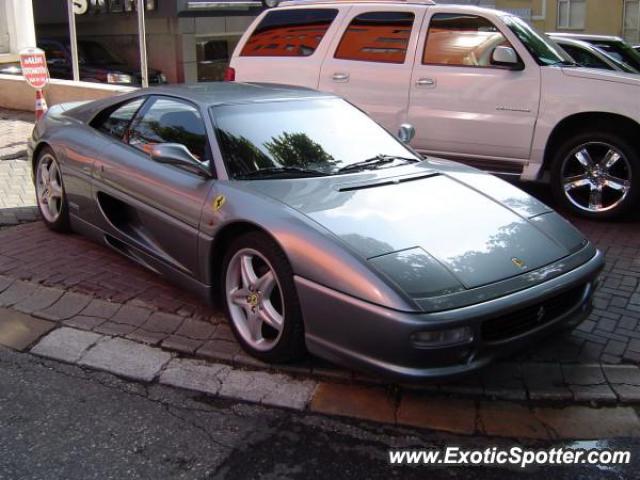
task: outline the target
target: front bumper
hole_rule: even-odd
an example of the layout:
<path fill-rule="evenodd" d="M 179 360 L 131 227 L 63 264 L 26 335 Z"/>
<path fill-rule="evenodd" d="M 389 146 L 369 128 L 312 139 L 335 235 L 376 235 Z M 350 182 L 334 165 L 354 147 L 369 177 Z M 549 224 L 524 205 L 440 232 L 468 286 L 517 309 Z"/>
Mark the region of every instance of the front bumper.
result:
<path fill-rule="evenodd" d="M 591 302 L 598 275 L 604 266 L 604 255 L 597 251 L 591 259 L 575 269 L 535 286 L 504 296 L 466 307 L 431 313 L 400 312 L 362 301 L 299 277 L 295 278 L 305 320 L 306 342 L 310 352 L 327 360 L 355 369 L 368 371 L 394 380 L 411 381 L 452 377 L 468 373 L 483 367 L 499 357 L 508 355 L 561 328 L 572 328 L 587 318 L 592 309 Z M 485 323 L 497 317 L 504 318 L 550 301 L 550 305 L 556 304 L 554 300 L 570 293 L 575 296 L 575 301 L 557 315 L 507 338 L 487 340 Z M 464 345 L 434 348 L 416 348 L 410 339 L 413 334 L 430 330 L 443 330 L 469 326 L 474 333 L 473 341 Z"/>

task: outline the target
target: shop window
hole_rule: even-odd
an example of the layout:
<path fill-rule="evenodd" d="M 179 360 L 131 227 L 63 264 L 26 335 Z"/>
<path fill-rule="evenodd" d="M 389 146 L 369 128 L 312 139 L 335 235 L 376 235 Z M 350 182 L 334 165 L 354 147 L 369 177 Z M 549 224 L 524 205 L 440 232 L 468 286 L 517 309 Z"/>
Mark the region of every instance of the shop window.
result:
<path fill-rule="evenodd" d="M 338 11 L 334 9 L 301 9 L 299 10 L 286 10 L 269 12 L 255 29 L 242 50 L 241 56 L 309 56 L 314 53 L 337 15 Z"/>
<path fill-rule="evenodd" d="M 406 56 L 407 48 L 414 21 L 414 14 L 409 12 L 367 12 L 356 17 L 352 20 L 345 32 L 335 53 L 335 58 L 341 59 L 387 63 L 404 63 Z"/>
<path fill-rule="evenodd" d="M 230 57 L 240 37 L 238 34 L 234 36 L 199 38 L 197 42 L 196 52 L 197 62 L 197 77 L 199 82 L 212 81 L 220 81 L 224 79 L 224 73 L 226 68 L 229 64 Z"/>
<path fill-rule="evenodd" d="M 574 29 L 581 30 L 585 28 L 586 12 L 586 0 L 558 0 L 558 14 L 557 27 L 563 29 Z"/>
<path fill-rule="evenodd" d="M 188 103 L 168 98 L 156 98 L 151 105 L 142 115 L 137 117 L 129 132 L 129 144 L 136 148 L 150 154 L 151 146 L 164 143 L 177 143 L 183 145 L 198 159 L 202 161 L 206 160 L 207 140 L 205 127 L 201 116 L 196 107 Z"/>
<path fill-rule="evenodd" d="M 492 67 L 491 60 L 493 51 L 499 46 L 511 46 L 503 35 L 488 19 L 474 15 L 456 14 L 443 14 L 435 14 L 431 20 L 423 56 L 423 64 L 477 67 Z"/>

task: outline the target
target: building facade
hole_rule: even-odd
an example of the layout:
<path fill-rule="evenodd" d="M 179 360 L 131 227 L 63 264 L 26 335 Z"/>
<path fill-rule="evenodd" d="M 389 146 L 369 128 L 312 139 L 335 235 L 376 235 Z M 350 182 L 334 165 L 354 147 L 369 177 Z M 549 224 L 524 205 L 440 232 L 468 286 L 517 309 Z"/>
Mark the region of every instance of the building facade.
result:
<path fill-rule="evenodd" d="M 437 3 L 462 3 L 482 5 L 509 11 L 515 13 L 531 23 L 538 30 L 548 32 L 580 32 L 621 36 L 631 43 L 640 45 L 640 0 L 445 0 L 441 0 Z"/>
<path fill-rule="evenodd" d="M 0 0 L 0 62 L 9 62 L 17 60 L 20 50 L 25 48 L 34 46 L 35 42 L 35 35 L 32 6 L 31 2 L 22 0 Z"/>

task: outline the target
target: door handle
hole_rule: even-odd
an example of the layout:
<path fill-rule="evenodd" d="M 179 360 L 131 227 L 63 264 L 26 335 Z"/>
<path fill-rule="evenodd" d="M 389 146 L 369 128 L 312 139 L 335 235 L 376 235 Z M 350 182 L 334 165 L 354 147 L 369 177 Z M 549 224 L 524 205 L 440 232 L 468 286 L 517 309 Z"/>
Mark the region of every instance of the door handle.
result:
<path fill-rule="evenodd" d="M 436 83 L 437 82 L 433 79 L 427 78 L 421 78 L 416 81 L 416 86 L 421 87 L 435 87 Z"/>
<path fill-rule="evenodd" d="M 337 82 L 346 82 L 349 80 L 350 76 L 348 73 L 334 73 L 332 77 L 333 80 Z"/>

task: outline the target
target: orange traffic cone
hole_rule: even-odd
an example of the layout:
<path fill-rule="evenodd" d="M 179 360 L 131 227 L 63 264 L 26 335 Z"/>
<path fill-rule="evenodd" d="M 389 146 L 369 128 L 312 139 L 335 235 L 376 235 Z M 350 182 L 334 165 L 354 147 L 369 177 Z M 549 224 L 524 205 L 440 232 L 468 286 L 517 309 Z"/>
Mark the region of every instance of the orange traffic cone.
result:
<path fill-rule="evenodd" d="M 35 112 L 36 120 L 37 121 L 47 112 L 48 108 L 46 101 L 43 94 L 42 90 L 36 90 Z"/>

